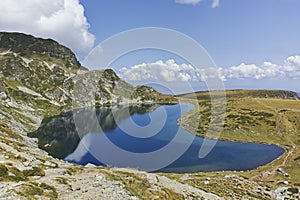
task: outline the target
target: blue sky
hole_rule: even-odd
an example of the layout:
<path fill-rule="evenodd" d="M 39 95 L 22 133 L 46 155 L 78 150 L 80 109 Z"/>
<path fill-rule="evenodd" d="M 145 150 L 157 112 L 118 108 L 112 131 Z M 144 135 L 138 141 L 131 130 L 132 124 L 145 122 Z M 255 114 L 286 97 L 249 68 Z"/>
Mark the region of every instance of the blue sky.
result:
<path fill-rule="evenodd" d="M 106 0 L 96 1 L 80 0 L 85 8 L 85 14 L 90 24 L 90 32 L 96 35 L 96 44 L 113 35 L 129 29 L 143 27 L 161 27 L 173 29 L 186 34 L 200 43 L 210 54 L 218 66 L 228 67 L 233 65 L 237 65 L 243 62 L 248 63 L 255 63 L 259 64 L 265 61 L 271 61 L 280 64 L 288 56 L 300 53 L 300 28 L 299 24 L 300 16 L 300 1 L 296 0 L 248 0 L 244 1 L 230 0 L 221 0 L 219 7 L 213 9 L 211 6 L 212 1 L 208 0 L 204 0 L 196 5 L 189 5 L 174 3 L 174 0 Z"/>
<path fill-rule="evenodd" d="M 204 71 L 193 69 L 189 66 L 189 62 L 173 54 L 156 50 L 146 50 L 139 52 L 134 52 L 124 56 L 114 62 L 112 66 L 123 79 L 139 85 L 140 79 L 146 80 L 149 73 L 153 74 L 152 79 L 163 79 L 167 82 L 182 81 L 192 81 L 198 78 L 203 82 L 207 77 L 215 76 L 223 81 L 227 89 L 237 88 L 268 89 L 287 89 L 300 91 L 300 28 L 299 24 L 300 18 L 300 0 L 294 0 L 161 0 L 100 0 L 96 1 L 86 0 L 42 0 L 38 1 L 28 0 L 21 3 L 17 0 L 0 0 L 0 31 L 14 31 L 26 33 L 39 37 L 54 39 L 72 49 L 81 63 L 91 50 L 104 40 L 123 31 L 136 28 L 151 27 L 160 27 L 175 30 L 183 33 L 195 40 L 206 50 L 218 67 L 216 70 Z M 203 89 L 202 86 L 196 89 Z"/>
<path fill-rule="evenodd" d="M 89 31 L 96 35 L 96 44 L 115 34 L 130 29 L 144 27 L 163 27 L 182 32 L 194 39 L 207 50 L 217 66 L 229 71 L 223 73 L 228 74 L 224 83 L 227 89 L 239 88 L 262 89 L 287 89 L 300 91 L 300 87 L 298 83 L 298 76 L 293 76 L 293 72 L 298 75 L 300 66 L 299 61 L 300 57 L 295 57 L 290 63 L 286 60 L 291 56 L 300 55 L 300 28 L 298 24 L 300 19 L 300 1 L 294 0 L 247 0 L 243 1 L 231 0 L 220 0 L 218 7 L 212 8 L 212 0 L 204 0 L 194 5 L 177 3 L 173 0 L 154 0 L 148 1 L 134 0 L 124 1 L 118 0 L 96 1 L 80 0 L 85 8 L 85 14 L 91 26 Z M 169 59 L 174 59 L 176 63 L 182 64 L 184 62 L 175 56 L 157 51 L 148 51 L 133 53 L 123 57 L 116 62 L 116 68 L 125 66 L 129 69 L 131 65 L 137 65 L 144 62 L 152 64 L 159 60 L 165 61 Z M 135 83 L 132 76 L 124 78 Z M 127 74 L 134 74 L 135 70 L 128 70 Z M 203 86 L 198 85 L 200 89 L 206 88 Z"/>

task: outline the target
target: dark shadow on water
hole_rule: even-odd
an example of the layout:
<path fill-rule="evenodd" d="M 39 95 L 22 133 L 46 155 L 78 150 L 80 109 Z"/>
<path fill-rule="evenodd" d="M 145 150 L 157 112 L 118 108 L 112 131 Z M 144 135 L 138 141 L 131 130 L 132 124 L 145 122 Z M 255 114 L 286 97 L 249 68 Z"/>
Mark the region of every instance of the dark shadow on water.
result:
<path fill-rule="evenodd" d="M 122 113 L 126 111 L 128 107 L 120 106 L 103 106 L 102 108 L 97 107 L 81 109 L 67 112 L 62 112 L 61 114 L 44 118 L 42 122 L 40 127 L 34 132 L 28 134 L 29 137 L 38 138 L 38 143 L 39 147 L 47 152 L 54 157 L 58 158 L 63 159 L 74 151 L 78 145 L 81 139 L 87 134 L 94 131 L 88 127 L 84 132 L 79 134 L 76 128 L 74 120 L 73 115 L 79 115 L 86 119 L 94 117 L 94 113 L 96 113 L 97 119 L 99 124 L 104 132 L 110 132 L 116 129 L 117 125 L 113 116 L 113 112 L 117 113 L 114 115 L 122 116 Z M 129 111 L 131 115 L 138 114 L 144 114 L 151 111 L 155 110 L 159 105 L 146 104 L 138 104 L 129 107 Z M 128 118 L 125 114 L 123 118 Z"/>

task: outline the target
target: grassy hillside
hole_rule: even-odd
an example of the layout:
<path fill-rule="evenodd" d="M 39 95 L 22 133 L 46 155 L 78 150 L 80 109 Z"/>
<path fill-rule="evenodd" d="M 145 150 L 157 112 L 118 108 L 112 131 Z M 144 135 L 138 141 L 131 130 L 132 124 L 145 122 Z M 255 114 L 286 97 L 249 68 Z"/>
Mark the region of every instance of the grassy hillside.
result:
<path fill-rule="evenodd" d="M 248 179 L 255 180 L 271 188 L 280 186 L 284 180 L 295 187 L 300 187 L 300 148 L 300 101 L 296 98 L 295 93 L 287 91 L 245 91 L 226 91 L 227 97 L 226 101 L 227 107 L 220 139 L 233 141 L 254 142 L 280 145 L 286 149 L 286 153 L 282 157 L 271 163 L 258 169 L 247 172 L 239 173 Z M 207 131 L 211 123 L 215 123 L 211 114 L 211 101 L 207 99 L 208 92 L 196 93 L 200 100 L 196 101 L 190 101 L 191 95 L 181 95 L 181 101 L 192 102 L 199 105 L 199 109 L 191 111 L 182 117 L 180 124 L 187 129 L 198 135 L 207 137 Z M 290 175 L 286 177 L 275 171 L 279 168 L 282 168 Z M 217 91 L 214 95 L 218 94 Z"/>
<path fill-rule="evenodd" d="M 230 99 L 231 98 L 267 98 L 286 99 L 297 99 L 299 98 L 297 94 L 297 93 L 291 91 L 281 90 L 227 90 L 225 93 L 226 94 L 226 98 Z M 212 95 L 215 98 L 221 97 L 225 97 L 224 96 L 224 91 L 210 91 L 212 92 L 205 91 L 201 91 L 199 92 L 194 93 L 188 94 L 190 93 L 178 95 L 178 97 L 187 98 L 193 98 L 193 100 L 196 96 L 198 100 L 210 100 Z"/>

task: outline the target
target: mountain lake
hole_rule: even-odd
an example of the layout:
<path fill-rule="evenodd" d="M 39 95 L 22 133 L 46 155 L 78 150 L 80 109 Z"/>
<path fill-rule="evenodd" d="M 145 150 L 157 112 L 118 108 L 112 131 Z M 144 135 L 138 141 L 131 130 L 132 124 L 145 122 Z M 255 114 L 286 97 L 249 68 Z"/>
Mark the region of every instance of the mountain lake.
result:
<path fill-rule="evenodd" d="M 103 165 L 119 167 L 129 167 L 149 171 L 184 173 L 212 171 L 242 171 L 254 169 L 270 162 L 282 155 L 286 151 L 282 148 L 275 145 L 217 140 L 212 140 L 197 136 L 191 133 L 178 125 L 178 119 L 185 113 L 194 108 L 194 106 L 189 104 L 161 105 L 138 104 L 129 106 L 108 106 L 93 108 L 80 109 L 69 112 L 65 112 L 57 116 L 48 117 L 44 119 L 39 129 L 28 135 L 39 138 L 39 147 L 45 150 L 54 157 L 82 165 L 90 163 L 96 165 Z M 208 151 L 206 156 L 199 157 L 199 153 L 201 148 Z M 212 147 L 211 151 L 208 150 Z"/>

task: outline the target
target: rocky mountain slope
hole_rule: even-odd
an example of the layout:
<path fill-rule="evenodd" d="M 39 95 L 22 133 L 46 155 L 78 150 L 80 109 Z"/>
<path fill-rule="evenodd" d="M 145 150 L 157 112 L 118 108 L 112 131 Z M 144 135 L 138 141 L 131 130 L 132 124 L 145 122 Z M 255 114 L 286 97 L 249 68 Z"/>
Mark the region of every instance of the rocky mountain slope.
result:
<path fill-rule="evenodd" d="M 157 92 L 150 87 L 142 86 L 136 88 L 125 82 L 118 77 L 113 70 L 108 69 L 103 71 L 89 73 L 76 59 L 75 55 L 67 48 L 52 40 L 47 40 L 35 38 L 31 36 L 18 33 L 1 33 L 0 34 L 0 84 L 1 110 L 0 117 L 9 121 L 14 120 L 21 124 L 19 115 L 23 115 L 19 112 L 22 108 L 22 113 L 27 112 L 27 124 L 31 124 L 29 115 L 37 116 L 47 114 L 50 107 L 53 110 L 58 110 L 62 108 L 70 108 L 72 105 L 72 95 L 75 81 L 77 81 L 77 88 L 82 96 L 86 97 L 88 93 L 94 93 L 94 103 L 99 104 L 109 104 L 127 101 L 135 102 L 144 101 L 160 101 L 166 97 Z M 17 112 L 15 115 L 8 114 L 11 112 Z M 171 96 L 169 100 L 174 100 Z M 39 114 L 35 113 L 39 110 Z"/>

